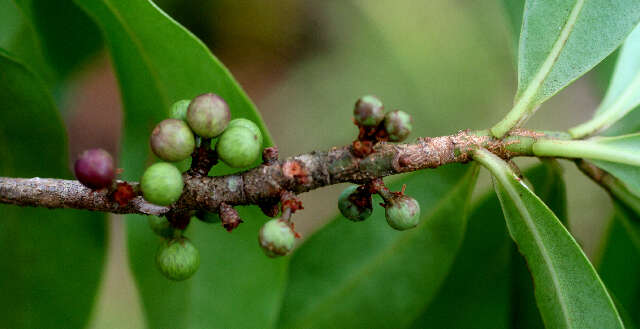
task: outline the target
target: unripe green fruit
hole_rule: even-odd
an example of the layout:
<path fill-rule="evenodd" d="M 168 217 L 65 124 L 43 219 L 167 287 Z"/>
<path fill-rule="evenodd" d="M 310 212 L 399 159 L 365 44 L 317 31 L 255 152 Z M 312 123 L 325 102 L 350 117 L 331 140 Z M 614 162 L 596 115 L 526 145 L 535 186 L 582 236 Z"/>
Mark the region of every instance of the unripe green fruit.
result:
<path fill-rule="evenodd" d="M 159 236 L 167 238 L 173 238 L 176 234 L 180 234 L 180 230 L 173 228 L 167 219 L 163 217 L 153 216 L 148 216 L 148 224 L 152 231 Z"/>
<path fill-rule="evenodd" d="M 191 100 L 185 99 L 176 102 L 170 107 L 169 116 L 171 118 L 186 121 L 186 116 L 189 104 L 190 104 Z"/>
<path fill-rule="evenodd" d="M 228 126 L 227 129 L 232 127 L 239 126 L 244 127 L 249 129 L 255 134 L 258 136 L 258 140 L 260 145 L 264 144 L 263 143 L 263 138 L 261 130 L 259 128 L 254 122 L 247 119 L 242 118 L 238 118 L 230 121 Z"/>
<path fill-rule="evenodd" d="M 228 165 L 235 168 L 247 167 L 256 161 L 260 155 L 260 144 L 257 135 L 247 128 L 237 126 L 226 129 L 219 139 L 216 145 L 216 151 L 220 159 Z"/>
<path fill-rule="evenodd" d="M 397 230 L 405 230 L 417 226 L 420 220 L 420 208 L 419 204 L 415 199 L 405 195 L 396 195 L 386 202 L 385 207 L 385 214 L 388 224 L 393 228 Z"/>
<path fill-rule="evenodd" d="M 152 150 L 157 156 L 163 160 L 172 162 L 181 161 L 190 157 L 195 148 L 195 138 L 190 128 L 184 121 L 176 119 L 165 119 L 156 126 L 152 132 L 150 139 L 150 143 Z"/>
<path fill-rule="evenodd" d="M 384 119 L 384 125 L 387 132 L 389 136 L 389 140 L 395 142 L 399 142 L 404 140 L 411 133 L 412 129 L 412 117 L 407 113 L 403 111 L 399 110 L 394 110 L 394 111 L 387 113 Z"/>
<path fill-rule="evenodd" d="M 374 127 L 380 124 L 385 117 L 383 105 L 381 101 L 375 96 L 371 95 L 366 95 L 357 100 L 355 105 L 354 112 L 354 116 L 355 120 L 359 125 L 364 126 Z"/>
<path fill-rule="evenodd" d="M 211 138 L 220 135 L 226 128 L 230 120 L 230 112 L 228 106 L 224 100 L 217 95 L 209 93 L 195 97 L 191 102 L 188 107 L 186 119 L 189 125 L 196 134 L 205 138 Z"/>
<path fill-rule="evenodd" d="M 204 222 L 209 223 L 216 223 L 221 222 L 220 216 L 216 213 L 214 213 L 202 210 L 198 210 L 195 214 L 195 217 Z"/>
<path fill-rule="evenodd" d="M 171 164 L 167 163 L 157 163 L 147 168 L 142 177 L 140 184 L 143 195 L 146 200 L 157 205 L 167 206 L 178 200 L 181 196 L 184 185 L 183 179 L 179 170 Z"/>
<path fill-rule="evenodd" d="M 338 207 L 342 215 L 348 219 L 354 221 L 362 221 L 369 217 L 372 213 L 371 196 L 361 195 L 358 191 L 358 185 L 354 185 L 346 188 L 339 197 L 338 202 Z"/>
<path fill-rule="evenodd" d="M 156 263 L 161 273 L 169 279 L 176 281 L 182 281 L 192 276 L 197 270 L 200 264 L 199 252 L 189 240 L 185 237 L 175 238 L 176 239 L 162 241 L 162 243 L 156 253 Z"/>
<path fill-rule="evenodd" d="M 285 255 L 290 252 L 293 248 L 295 240 L 295 234 L 287 221 L 280 219 L 272 219 L 265 223 L 259 231 L 259 243 L 266 255 L 270 257 L 276 257 Z"/>

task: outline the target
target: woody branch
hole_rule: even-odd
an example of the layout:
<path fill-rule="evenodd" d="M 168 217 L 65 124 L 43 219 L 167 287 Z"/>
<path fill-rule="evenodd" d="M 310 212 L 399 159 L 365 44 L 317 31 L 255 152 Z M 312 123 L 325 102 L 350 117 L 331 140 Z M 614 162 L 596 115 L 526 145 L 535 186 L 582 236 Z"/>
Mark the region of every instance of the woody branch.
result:
<path fill-rule="evenodd" d="M 415 143 L 401 144 L 379 143 L 373 146 L 372 153 L 365 156 L 357 156 L 352 145 L 332 148 L 327 151 L 316 151 L 291 157 L 283 160 L 272 159 L 255 168 L 236 174 L 214 177 L 194 175 L 190 172 L 184 174 L 185 185 L 181 198 L 169 207 L 154 205 L 144 200 L 136 182 L 127 182 L 133 189 L 134 197 L 124 205 L 115 202 L 109 191 L 92 191 L 77 181 L 49 178 L 18 178 L 0 177 L 0 203 L 24 206 L 55 208 L 70 208 L 124 214 L 164 215 L 170 211 L 203 210 L 216 212 L 223 203 L 229 205 L 260 205 L 278 202 L 284 190 L 299 194 L 326 186 L 345 182 L 362 183 L 391 175 L 438 167 L 449 163 L 465 163 L 471 160 L 472 149 L 483 147 L 505 160 L 518 156 L 533 156 L 531 146 L 537 138 L 558 138 L 552 134 L 520 129 L 513 131 L 508 138 L 495 139 L 486 131 L 463 131 L 447 136 L 418 138 Z"/>

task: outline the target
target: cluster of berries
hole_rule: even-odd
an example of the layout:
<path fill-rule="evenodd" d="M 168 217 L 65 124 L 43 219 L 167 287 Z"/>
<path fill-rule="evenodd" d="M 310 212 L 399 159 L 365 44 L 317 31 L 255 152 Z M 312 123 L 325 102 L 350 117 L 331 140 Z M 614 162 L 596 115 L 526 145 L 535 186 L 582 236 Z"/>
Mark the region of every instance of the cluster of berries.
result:
<path fill-rule="evenodd" d="M 212 93 L 196 96 L 193 100 L 182 100 L 177 102 L 171 107 L 170 114 L 171 118 L 163 120 L 153 129 L 150 139 L 150 145 L 154 154 L 166 162 L 157 163 L 149 167 L 144 173 L 141 180 L 141 188 L 144 198 L 151 203 L 167 206 L 178 200 L 182 193 L 184 185 L 180 171 L 173 164 L 167 163 L 189 160 L 197 146 L 204 139 L 217 138 L 215 143 L 211 143 L 211 147 L 219 159 L 231 167 L 240 168 L 249 166 L 259 158 L 263 139 L 261 131 L 255 123 L 246 119 L 238 119 L 230 120 L 231 115 L 227 104 L 222 98 Z"/>
<path fill-rule="evenodd" d="M 216 158 L 233 168 L 243 168 L 251 165 L 260 157 L 263 139 L 262 133 L 257 125 L 248 119 L 232 119 L 228 104 L 220 97 L 212 93 L 198 95 L 192 100 L 181 100 L 173 104 L 170 110 L 170 118 L 162 121 L 153 129 L 150 139 L 150 145 L 154 154 L 164 161 L 151 165 L 143 174 L 140 185 L 144 198 L 151 203 L 167 206 L 177 201 L 182 194 L 184 185 L 182 175 L 176 166 L 168 162 L 188 161 L 199 146 L 204 145 L 205 140 L 215 139 L 215 142 L 209 142 Z M 179 228 L 165 218 L 150 216 L 149 225 L 156 234 L 164 238 L 156 254 L 156 262 L 161 272 L 169 279 L 178 281 L 186 279 L 193 275 L 199 267 L 200 261 L 198 251 L 183 233 L 185 227 Z M 213 223 L 221 221 L 219 215 L 199 210 L 195 216 L 204 222 Z M 228 208 L 235 220 L 231 223 L 223 223 L 229 231 L 236 227 L 241 221 L 232 207 Z"/>
<path fill-rule="evenodd" d="M 384 185 L 381 178 L 360 186 L 349 186 L 340 195 L 338 201 L 338 207 L 342 215 L 351 221 L 362 221 L 371 216 L 373 210 L 372 203 L 372 194 L 379 194 L 385 202 L 381 204 L 385 209 L 386 220 L 391 227 L 397 230 L 405 230 L 417 226 L 420 220 L 420 206 L 416 200 L 404 194 L 404 189 L 400 192 L 391 192 Z M 406 139 L 412 130 L 412 117 L 404 111 L 395 110 L 385 114 L 383 104 L 376 96 L 368 95 L 362 97 L 356 102 L 354 110 L 354 120 L 360 129 L 360 134 L 354 144 L 354 152 L 358 155 L 365 155 L 372 151 L 372 146 L 376 143 L 385 141 L 400 142 Z M 367 145 L 364 151 L 360 149 L 363 145 Z"/>

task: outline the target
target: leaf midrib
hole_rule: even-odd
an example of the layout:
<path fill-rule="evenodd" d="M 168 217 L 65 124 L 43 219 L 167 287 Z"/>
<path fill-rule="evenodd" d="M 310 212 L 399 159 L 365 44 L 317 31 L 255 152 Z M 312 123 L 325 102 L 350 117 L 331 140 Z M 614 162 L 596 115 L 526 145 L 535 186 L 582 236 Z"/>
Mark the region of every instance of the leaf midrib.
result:
<path fill-rule="evenodd" d="M 322 302 L 318 303 L 316 307 L 301 320 L 299 319 L 295 321 L 296 325 L 303 323 L 307 324 L 298 327 L 308 328 L 313 320 L 314 316 L 326 308 L 328 304 L 343 295 L 354 287 L 364 277 L 373 270 L 381 263 L 393 255 L 393 251 L 413 239 L 413 235 L 403 235 L 402 237 L 386 247 L 378 254 L 379 256 L 369 259 L 358 271 L 357 275 L 354 275 L 344 283 L 340 289 L 326 296 Z M 443 208 L 462 186 L 467 183 L 463 178 L 455 185 L 446 196 L 440 200 L 428 215 L 424 217 L 423 222 L 425 222 Z"/>
<path fill-rule="evenodd" d="M 527 111 L 533 106 L 535 106 L 534 99 L 540 90 L 546 78 L 550 73 L 561 54 L 577 20 L 586 0 L 577 0 L 572 9 L 567 21 L 563 27 L 549 54 L 530 83 L 518 100 L 514 108 L 521 107 L 526 107 Z M 522 33 L 520 39 L 520 44 L 525 45 L 524 39 L 527 37 Z M 524 51 L 520 48 L 519 53 L 524 55 Z"/>
<path fill-rule="evenodd" d="M 533 240 L 542 254 L 545 265 L 551 276 L 553 285 L 555 289 L 555 294 L 561 309 L 565 323 L 567 328 L 572 328 L 568 318 L 568 310 L 562 295 L 559 282 L 558 275 L 552 265 L 552 261 L 549 256 L 547 249 L 542 240 L 539 232 L 533 223 L 533 220 L 529 213 L 520 196 L 510 184 L 503 184 L 505 189 L 521 214 L 524 220 L 526 225 L 533 236 Z M 509 177 L 503 177 L 505 182 L 509 182 Z"/>

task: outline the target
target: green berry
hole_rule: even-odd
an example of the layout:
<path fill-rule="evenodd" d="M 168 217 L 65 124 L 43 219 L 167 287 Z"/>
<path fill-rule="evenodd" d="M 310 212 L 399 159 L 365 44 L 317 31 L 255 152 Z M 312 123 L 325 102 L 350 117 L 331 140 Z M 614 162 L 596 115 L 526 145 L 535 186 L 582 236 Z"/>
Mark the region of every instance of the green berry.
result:
<path fill-rule="evenodd" d="M 369 217 L 372 213 L 372 208 L 371 195 L 359 192 L 357 184 L 346 188 L 341 194 L 338 201 L 338 207 L 343 216 L 352 221 L 362 221 Z"/>
<path fill-rule="evenodd" d="M 372 127 L 378 126 L 385 116 L 382 102 L 375 96 L 371 95 L 366 95 L 357 100 L 355 105 L 354 112 L 354 116 L 356 123 L 362 126 L 367 126 Z"/>
<path fill-rule="evenodd" d="M 189 278 L 196 272 L 200 264 L 199 252 L 189 240 L 185 237 L 181 237 L 170 240 L 163 240 L 156 253 L 156 263 L 161 273 L 169 279 L 176 281 L 181 281 Z"/>
<path fill-rule="evenodd" d="M 226 129 L 219 139 L 216 145 L 216 151 L 220 159 L 228 165 L 235 168 L 239 168 L 246 167 L 254 163 L 260 157 L 260 143 L 257 135 L 249 129 L 237 126 Z"/>
<path fill-rule="evenodd" d="M 280 219 L 272 219 L 265 223 L 259 231 L 259 241 L 260 245 L 267 256 L 272 257 L 283 256 L 290 252 L 293 248 L 295 240 L 295 234 L 287 221 Z"/>
<path fill-rule="evenodd" d="M 157 156 L 163 160 L 172 162 L 181 161 L 190 157 L 195 148 L 195 138 L 190 128 L 184 121 L 176 119 L 165 119 L 156 126 L 152 132 L 150 139 L 150 143 L 152 150 Z"/>
<path fill-rule="evenodd" d="M 196 96 L 191 102 L 188 107 L 186 119 L 189 125 L 197 135 L 207 138 L 215 137 L 221 134 L 227 126 L 230 120 L 230 113 L 227 103 L 220 97 L 212 93 Z"/>
<path fill-rule="evenodd" d="M 263 143 L 263 138 L 262 133 L 260 129 L 254 122 L 247 119 L 242 118 L 238 118 L 230 121 L 228 126 L 227 129 L 232 127 L 239 126 L 244 127 L 249 129 L 255 134 L 258 136 L 259 144 L 262 145 Z"/>
<path fill-rule="evenodd" d="M 143 195 L 146 200 L 157 205 L 167 206 L 178 200 L 181 196 L 184 184 L 182 176 L 179 170 L 171 164 L 167 163 L 157 163 L 147 168 L 142 177 L 140 184 Z"/>
<path fill-rule="evenodd" d="M 195 214 L 195 217 L 204 222 L 209 223 L 216 223 L 221 222 L 220 216 L 216 213 L 214 213 L 202 210 L 198 210 Z"/>
<path fill-rule="evenodd" d="M 154 233 L 162 237 L 169 238 L 173 238 L 177 234 L 179 234 L 180 230 L 173 228 L 167 219 L 163 217 L 153 216 L 148 216 L 148 224 Z"/>
<path fill-rule="evenodd" d="M 417 226 L 420 220 L 420 208 L 419 204 L 415 199 L 405 195 L 395 195 L 385 203 L 385 214 L 388 224 L 393 228 L 397 230 L 405 230 Z"/>
<path fill-rule="evenodd" d="M 191 101 L 187 99 L 183 99 L 176 102 L 170 107 L 170 111 L 169 117 L 175 119 L 186 121 L 186 116 L 188 108 L 189 105 Z"/>
<path fill-rule="evenodd" d="M 412 117 L 407 113 L 403 111 L 399 110 L 394 110 L 394 111 L 387 113 L 384 119 L 384 125 L 387 132 L 389 136 L 389 140 L 393 142 L 399 142 L 404 140 L 411 133 L 412 129 Z"/>

